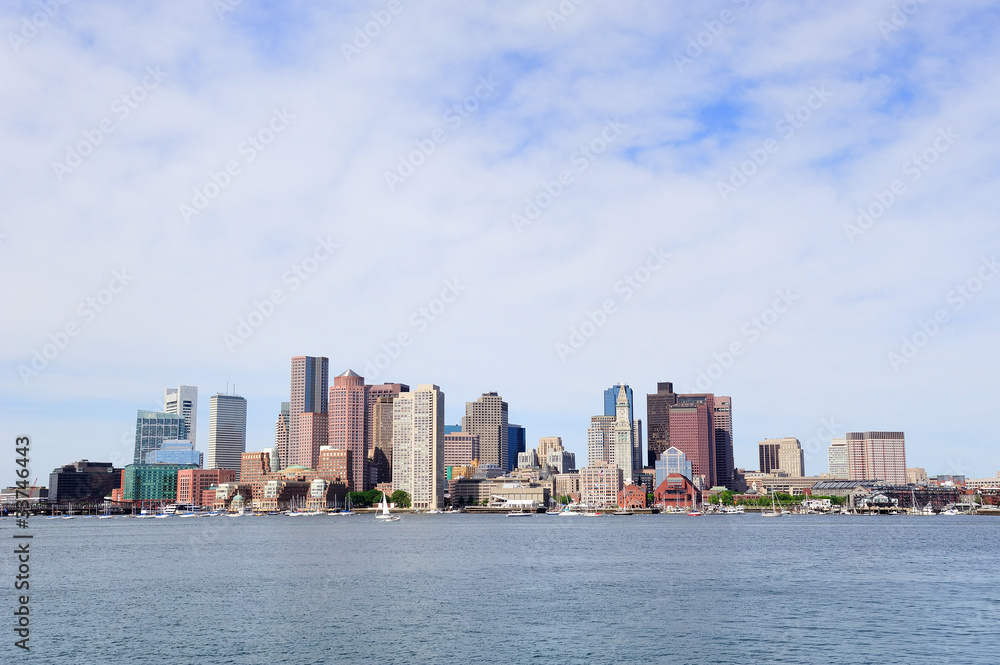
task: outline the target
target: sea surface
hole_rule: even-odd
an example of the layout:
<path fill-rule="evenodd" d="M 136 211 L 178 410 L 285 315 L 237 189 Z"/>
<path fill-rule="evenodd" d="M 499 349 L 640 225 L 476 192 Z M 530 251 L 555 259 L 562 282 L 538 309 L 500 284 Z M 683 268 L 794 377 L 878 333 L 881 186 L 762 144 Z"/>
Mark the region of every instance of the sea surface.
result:
<path fill-rule="evenodd" d="M 4 631 L 0 663 L 92 664 L 453 663 L 935 663 L 996 663 L 1000 647 L 1000 518 L 967 516 L 791 516 L 769 520 L 752 514 L 725 516 L 506 517 L 499 515 L 404 515 L 399 522 L 383 523 L 370 515 L 286 517 L 30 520 L 31 546 L 31 655 L 14 648 L 12 627 Z M 6 624 L 15 605 L 13 555 L 3 555 Z M 0 532 L 11 544 L 15 521 L 0 520 Z"/>

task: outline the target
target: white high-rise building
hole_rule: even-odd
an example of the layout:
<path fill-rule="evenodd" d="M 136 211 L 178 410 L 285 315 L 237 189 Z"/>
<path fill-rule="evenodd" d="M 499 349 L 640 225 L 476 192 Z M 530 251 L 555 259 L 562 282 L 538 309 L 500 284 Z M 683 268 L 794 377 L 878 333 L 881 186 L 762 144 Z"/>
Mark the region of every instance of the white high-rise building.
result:
<path fill-rule="evenodd" d="M 411 498 L 411 506 L 417 510 L 443 509 L 445 482 L 444 451 L 444 394 L 437 385 L 424 384 L 409 392 L 401 392 L 393 401 L 392 485 L 394 490 L 404 490 Z"/>
<path fill-rule="evenodd" d="M 198 391 L 197 387 L 183 385 L 176 388 L 166 388 L 164 399 L 164 413 L 179 415 L 184 417 L 187 429 L 187 440 L 196 445 L 196 432 Z"/>
<path fill-rule="evenodd" d="M 829 473 L 833 478 L 844 479 L 849 479 L 850 475 L 849 470 L 849 458 L 846 438 L 836 438 L 831 440 L 831 445 L 828 450 Z"/>
<path fill-rule="evenodd" d="M 247 404 L 244 398 L 236 395 L 216 394 L 210 398 L 209 440 L 206 469 L 231 469 L 239 473 L 241 466 L 241 456 L 246 450 L 246 420 Z"/>

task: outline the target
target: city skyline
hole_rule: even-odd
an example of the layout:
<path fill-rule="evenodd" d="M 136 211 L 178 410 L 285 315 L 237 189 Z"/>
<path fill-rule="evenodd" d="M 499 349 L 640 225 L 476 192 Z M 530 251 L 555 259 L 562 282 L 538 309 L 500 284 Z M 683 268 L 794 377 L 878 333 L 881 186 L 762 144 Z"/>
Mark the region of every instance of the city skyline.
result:
<path fill-rule="evenodd" d="M 248 449 L 269 447 L 280 403 L 288 400 L 288 358 L 305 353 L 330 357 L 333 375 L 350 367 L 371 383 L 432 381 L 448 393 L 446 422 L 459 423 L 462 404 L 489 390 L 503 395 L 530 442 L 554 434 L 582 460 L 588 419 L 603 410 L 596 392 L 625 379 L 635 389 L 635 417 L 647 423 L 642 396 L 667 379 L 677 392 L 733 396 L 735 467 L 754 467 L 756 441 L 793 435 L 802 442 L 808 469 L 823 470 L 827 454 L 809 441 L 877 428 L 907 432 L 907 455 L 926 467 L 978 477 L 1000 468 L 997 434 L 978 415 L 996 403 L 994 332 L 1000 320 L 1000 233 L 995 222 L 997 50 L 990 48 L 1000 12 L 993 4 L 920 4 L 896 23 L 892 1 L 783 6 L 739 1 L 711 5 L 580 6 L 569 16 L 547 7 L 457 6 L 444 19 L 427 6 L 407 5 L 361 47 L 353 43 L 372 19 L 373 8 L 236 2 L 155 4 L 143 10 L 118 3 L 63 4 L 37 28 L 30 2 L 4 5 L 6 93 L 0 135 L 13 167 L 0 183 L 8 209 L 0 224 L 0 260 L 6 283 L 0 364 L 0 437 L 33 436 L 35 463 L 45 470 L 79 457 L 128 460 L 135 411 L 162 409 L 164 388 L 191 384 L 207 396 L 235 382 L 248 400 Z M 948 417 L 924 406 L 928 389 L 963 388 Z M 198 446 L 207 441 L 207 400 L 199 398 Z"/>

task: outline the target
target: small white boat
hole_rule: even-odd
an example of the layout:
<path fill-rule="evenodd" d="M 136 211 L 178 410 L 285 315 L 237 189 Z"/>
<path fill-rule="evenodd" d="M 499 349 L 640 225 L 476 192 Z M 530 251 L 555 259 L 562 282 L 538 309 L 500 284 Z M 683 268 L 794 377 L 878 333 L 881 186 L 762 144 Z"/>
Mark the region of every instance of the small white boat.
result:
<path fill-rule="evenodd" d="M 532 513 L 521 510 L 517 511 L 513 511 L 506 514 L 506 517 L 528 517 L 532 516 Z"/>
<path fill-rule="evenodd" d="M 381 512 L 375 516 L 378 519 L 393 521 L 398 521 L 400 517 L 391 515 L 385 494 L 383 491 L 379 507 Z"/>

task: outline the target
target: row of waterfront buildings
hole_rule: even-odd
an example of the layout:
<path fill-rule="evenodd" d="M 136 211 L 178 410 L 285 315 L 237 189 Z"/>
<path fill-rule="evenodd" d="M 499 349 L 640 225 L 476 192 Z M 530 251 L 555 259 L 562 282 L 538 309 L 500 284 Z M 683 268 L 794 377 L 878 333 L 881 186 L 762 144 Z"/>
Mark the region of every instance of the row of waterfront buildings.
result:
<path fill-rule="evenodd" d="M 903 432 L 853 432 L 830 442 L 829 473 L 807 477 L 802 447 L 797 438 L 767 439 L 758 443 L 759 467 L 755 472 L 735 468 L 731 397 L 708 394 L 677 394 L 671 382 L 660 382 L 646 398 L 646 460 L 643 456 L 644 423 L 636 417 L 632 388 L 621 382 L 604 390 L 603 412 L 592 416 L 587 432 L 587 465 L 577 470 L 575 455 L 564 448 L 560 436 L 540 437 L 537 448 L 527 449 L 524 427 L 508 422 L 508 404 L 494 391 L 466 403 L 461 424 L 445 424 L 445 395 L 437 385 L 370 384 L 350 369 L 330 380 L 327 357 L 292 357 L 289 401 L 280 403 L 272 445 L 257 452 L 246 452 L 246 399 L 229 393 L 211 395 L 207 460 L 196 448 L 198 388 L 185 386 L 165 390 L 163 411 L 138 411 L 133 463 L 120 470 L 107 463 L 82 461 L 56 469 L 50 477 L 50 500 L 61 503 L 110 496 L 122 503 L 172 501 L 219 508 L 246 504 L 262 511 L 308 505 L 313 509 L 342 504 L 347 492 L 374 489 L 406 492 L 415 509 L 441 509 L 446 501 L 455 506 L 498 502 L 510 505 L 542 505 L 560 496 L 596 506 L 644 502 L 651 494 L 655 502 L 689 505 L 710 491 L 803 493 L 819 483 L 838 481 L 879 481 L 896 485 L 920 481 L 918 469 L 907 469 Z"/>

